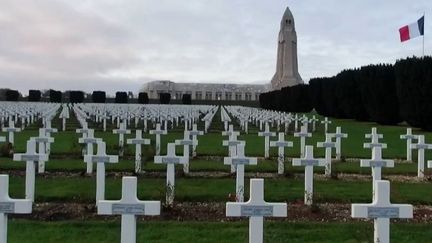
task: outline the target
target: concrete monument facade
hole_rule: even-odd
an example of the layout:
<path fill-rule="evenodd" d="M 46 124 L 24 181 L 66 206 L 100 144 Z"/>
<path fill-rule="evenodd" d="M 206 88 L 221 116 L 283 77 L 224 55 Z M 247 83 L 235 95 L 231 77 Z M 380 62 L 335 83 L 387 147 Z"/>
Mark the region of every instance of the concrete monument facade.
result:
<path fill-rule="evenodd" d="M 287 86 L 293 86 L 304 83 L 298 71 L 297 48 L 297 36 L 296 34 L 294 18 L 289 8 L 287 7 L 281 21 L 281 28 L 279 34 L 278 40 L 277 63 L 276 68 L 276 72 L 271 81 L 271 85 L 273 90 L 277 90 Z"/>
<path fill-rule="evenodd" d="M 177 83 L 166 80 L 161 81 L 154 81 L 143 84 L 141 91 L 147 93 L 150 99 L 159 99 L 159 93 L 170 93 L 172 99 L 182 99 L 182 94 L 190 94 L 193 100 L 230 100 L 253 101 L 258 100 L 260 94 L 269 91 L 269 85 L 261 84 L 254 85 L 242 84 L 228 84 L 206 83 Z"/>

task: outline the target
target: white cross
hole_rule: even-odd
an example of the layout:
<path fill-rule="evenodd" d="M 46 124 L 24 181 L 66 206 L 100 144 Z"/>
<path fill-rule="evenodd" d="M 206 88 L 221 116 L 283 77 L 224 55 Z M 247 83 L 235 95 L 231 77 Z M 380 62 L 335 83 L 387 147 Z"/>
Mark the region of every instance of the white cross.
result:
<path fill-rule="evenodd" d="M 316 130 L 316 122 L 319 121 L 315 116 L 314 114 L 310 120 L 309 118 L 309 122 L 312 123 L 312 131 L 315 132 Z"/>
<path fill-rule="evenodd" d="M 305 156 L 303 158 L 297 159 L 293 159 L 292 161 L 292 165 L 295 166 L 305 166 L 305 185 L 304 204 L 307 205 L 312 205 L 313 201 L 313 172 L 314 166 L 323 166 L 327 165 L 325 159 L 315 159 L 313 155 L 313 146 L 306 146 Z"/>
<path fill-rule="evenodd" d="M 154 130 L 150 130 L 149 132 L 150 134 L 154 134 L 156 138 L 156 154 L 157 156 L 160 155 L 161 136 L 161 135 L 165 135 L 168 133 L 165 130 L 161 129 L 161 127 L 159 123 L 156 124 L 156 129 Z"/>
<path fill-rule="evenodd" d="M 372 150 L 372 158 L 373 159 L 369 160 L 364 159 L 360 160 L 360 166 L 363 167 L 371 167 L 372 169 L 372 176 L 373 182 L 379 180 L 381 180 L 381 173 L 382 167 L 394 167 L 394 160 L 384 160 L 382 157 L 382 149 L 381 147 L 377 147 Z M 372 186 L 375 186 L 374 182 Z"/>
<path fill-rule="evenodd" d="M 126 134 L 130 134 L 131 132 L 131 130 L 128 130 L 126 127 L 126 123 L 124 122 L 122 122 L 119 129 L 114 129 L 113 132 L 115 134 L 119 134 L 119 155 L 122 156 L 123 156 L 124 152 L 124 135 Z"/>
<path fill-rule="evenodd" d="M 182 156 L 176 156 L 175 151 L 175 144 L 173 143 L 168 143 L 167 147 L 167 155 L 165 156 L 155 156 L 153 161 L 157 164 L 167 164 L 167 172 L 166 174 L 167 178 L 166 183 L 166 201 L 168 205 L 172 205 L 173 201 L 174 201 L 175 189 L 175 164 L 183 164 L 188 163 L 188 159 Z"/>
<path fill-rule="evenodd" d="M 264 136 L 265 138 L 264 144 L 265 148 L 265 153 L 264 157 L 267 158 L 269 158 L 269 149 L 270 137 L 276 136 L 276 133 L 274 132 L 270 132 L 269 124 L 267 122 L 265 125 L 265 130 L 264 132 L 260 132 L 259 131 L 258 136 Z"/>
<path fill-rule="evenodd" d="M 197 137 L 198 135 L 202 135 L 205 133 L 202 131 L 198 130 L 197 125 L 198 124 L 193 124 L 192 129 L 190 132 L 191 137 L 195 144 L 192 147 L 192 157 L 196 157 L 196 148 L 198 144 L 198 140 Z"/>
<path fill-rule="evenodd" d="M 364 148 L 371 148 L 373 149 L 375 147 L 387 148 L 386 144 L 378 142 L 380 141 L 378 140 L 383 138 L 383 135 L 377 133 L 377 128 L 375 127 L 373 127 L 370 134 L 365 134 L 365 138 L 370 138 L 371 140 L 371 142 L 370 143 L 366 143 L 364 144 Z"/>
<path fill-rule="evenodd" d="M 285 162 L 284 149 L 286 147 L 293 147 L 293 143 L 290 141 L 285 141 L 284 138 L 284 134 L 283 132 L 279 132 L 278 137 L 278 141 L 271 141 L 270 144 L 271 147 L 278 147 L 278 174 L 283 174 L 284 172 L 284 160 Z"/>
<path fill-rule="evenodd" d="M 293 119 L 292 119 L 294 122 L 294 131 L 298 131 L 298 123 L 300 119 L 298 116 L 298 115 L 297 113 Z"/>
<path fill-rule="evenodd" d="M 332 134 L 332 138 L 333 136 L 336 140 L 336 159 L 339 160 L 341 159 L 341 138 L 347 138 L 349 134 L 343 133 L 342 134 L 341 127 L 337 126 L 339 127 L 336 127 L 336 132 Z"/>
<path fill-rule="evenodd" d="M 122 198 L 119 200 L 102 200 L 98 202 L 98 215 L 121 215 L 121 243 L 136 243 L 136 215 L 160 215 L 160 201 L 142 201 L 137 198 L 137 177 L 122 177 Z"/>
<path fill-rule="evenodd" d="M 86 155 L 92 155 L 94 154 L 93 149 L 93 144 L 98 144 L 96 143 L 103 141 L 99 138 L 95 138 L 94 135 L 94 130 L 92 129 L 88 129 L 87 134 L 85 137 L 81 138 L 79 138 L 79 143 L 83 144 L 83 142 L 86 146 Z M 93 171 L 93 163 L 86 163 L 87 165 L 87 174 L 91 174 Z"/>
<path fill-rule="evenodd" d="M 326 138 L 324 142 L 319 142 L 317 143 L 317 147 L 320 147 L 325 148 L 325 159 L 326 163 L 325 168 L 325 174 L 327 177 L 331 176 L 332 166 L 332 148 L 336 148 L 336 143 L 332 141 L 332 134 L 326 133 Z"/>
<path fill-rule="evenodd" d="M 51 127 L 51 120 L 49 120 L 47 119 L 45 123 L 45 128 L 46 136 L 49 137 L 50 137 L 51 133 L 57 133 L 58 131 L 58 129 L 54 128 Z M 50 153 L 50 143 L 47 143 L 46 146 L 46 152 L 49 156 Z"/>
<path fill-rule="evenodd" d="M 432 168 L 432 161 L 428 161 L 428 168 Z"/>
<path fill-rule="evenodd" d="M 412 161 L 412 152 L 411 148 L 412 140 L 418 139 L 416 138 L 419 136 L 412 134 L 412 128 L 407 128 L 407 133 L 402 135 L 400 135 L 400 139 L 405 139 L 406 141 L 407 159 L 407 161 Z"/>
<path fill-rule="evenodd" d="M 82 128 L 80 128 L 76 129 L 76 133 L 80 133 L 82 134 L 82 138 L 86 138 L 87 136 L 87 134 L 89 130 L 87 122 L 85 122 L 82 124 Z M 82 151 L 82 152 L 83 157 L 86 153 L 86 148 L 84 147 Z"/>
<path fill-rule="evenodd" d="M 245 145 L 243 144 L 238 144 L 237 147 L 237 153 L 235 156 L 227 157 L 224 158 L 224 164 L 227 165 L 234 165 L 236 169 L 236 201 L 239 202 L 243 202 L 244 200 L 244 165 L 257 165 L 257 158 L 247 157 L 245 157 L 244 151 Z"/>
<path fill-rule="evenodd" d="M 228 146 L 228 154 L 231 158 L 231 156 L 235 156 L 236 154 L 237 145 L 243 142 L 244 141 L 238 141 L 236 137 L 240 135 L 240 132 L 234 131 L 234 126 L 231 124 L 229 127 L 228 131 L 222 131 L 222 136 L 228 136 L 228 140 L 223 140 L 222 143 L 223 146 Z M 234 173 L 235 171 L 235 166 L 233 165 L 231 165 L 231 173 Z"/>
<path fill-rule="evenodd" d="M 7 242 L 7 234 L 8 218 L 8 214 L 30 214 L 32 211 L 32 201 L 28 199 L 13 199 L 9 197 L 9 175 L 0 175 L 0 242 L 5 243 Z"/>
<path fill-rule="evenodd" d="M 325 132 L 326 134 L 328 131 L 328 125 L 332 123 L 333 122 L 329 120 L 328 117 L 324 117 L 326 118 L 322 121 L 321 120 L 321 124 L 324 124 Z"/>
<path fill-rule="evenodd" d="M 418 153 L 418 161 L 417 159 L 418 165 L 418 176 L 419 178 L 423 178 L 424 176 L 425 156 L 424 157 L 425 151 L 425 150 L 430 149 L 432 149 L 432 145 L 430 144 L 426 144 L 424 135 L 418 135 L 417 141 L 418 140 L 417 144 L 413 144 L 411 145 L 411 149 L 417 149 Z"/>
<path fill-rule="evenodd" d="M 310 133 L 308 133 L 307 128 L 306 126 L 302 126 L 301 129 L 301 131 L 299 132 L 294 133 L 294 137 L 300 137 L 300 157 L 304 157 L 305 152 L 304 152 L 306 140 L 306 137 L 312 137 L 312 134 Z"/>
<path fill-rule="evenodd" d="M 183 169 L 184 173 L 189 173 L 189 146 L 193 146 L 195 144 L 193 140 L 190 139 L 190 135 L 189 131 L 184 131 L 184 138 L 179 140 L 175 140 L 175 144 L 178 145 L 183 145 L 183 156 L 186 157 L 186 158 L 188 162 L 184 164 L 183 165 Z"/>
<path fill-rule="evenodd" d="M 390 218 L 413 218 L 413 209 L 412 205 L 404 204 L 392 204 L 390 201 L 390 185 L 389 181 L 381 180 L 374 181 L 375 185 L 374 198 L 372 204 L 351 204 L 351 217 L 356 218 L 365 218 L 374 219 L 374 243 L 390 243 Z"/>
<path fill-rule="evenodd" d="M 107 155 L 106 152 L 106 146 L 105 142 L 101 141 L 97 142 L 97 151 L 96 155 L 85 155 L 83 160 L 87 163 L 97 163 L 96 172 L 96 203 L 100 200 L 104 200 L 105 196 L 105 163 L 118 163 L 118 156 L 111 155 Z"/>
<path fill-rule="evenodd" d="M 35 183 L 35 164 L 40 161 L 48 161 L 48 154 L 40 154 L 36 153 L 36 142 L 33 140 L 28 140 L 26 147 L 26 153 L 22 154 L 23 153 L 17 153 L 13 155 L 13 161 L 26 161 L 26 165 L 25 186 L 25 198 L 34 201 Z"/>
<path fill-rule="evenodd" d="M 19 128 L 15 128 L 15 125 L 12 119 L 9 119 L 9 127 L 6 127 L 2 128 L 3 133 L 4 132 L 8 132 L 8 142 L 14 145 L 14 134 L 15 132 L 19 132 L 22 130 Z"/>
<path fill-rule="evenodd" d="M 250 197 L 249 201 L 245 202 L 226 202 L 226 217 L 249 217 L 249 243 L 263 243 L 263 217 L 287 217 L 287 203 L 271 203 L 264 201 L 264 179 L 250 179 Z"/>
<path fill-rule="evenodd" d="M 127 144 L 135 144 L 135 172 L 137 173 L 141 173 L 142 171 L 142 154 L 141 149 L 142 145 L 149 145 L 150 143 L 150 139 L 146 139 L 142 138 L 142 130 L 136 130 L 136 137 L 132 139 L 127 139 Z"/>
<path fill-rule="evenodd" d="M 46 149 L 46 144 L 55 142 L 54 141 L 54 138 L 53 138 L 46 136 L 46 133 L 44 128 L 40 128 L 39 131 L 39 136 L 37 137 L 31 137 L 31 139 L 35 141 L 38 145 L 38 153 L 41 154 L 47 154 L 49 157 L 49 153 L 48 155 Z M 45 171 L 45 161 L 41 160 L 38 163 L 38 173 L 44 173 Z"/>
<path fill-rule="evenodd" d="M 108 116 L 104 114 L 104 115 L 99 116 L 99 118 L 103 120 L 103 131 L 106 132 L 106 122 L 109 117 L 110 116 Z"/>

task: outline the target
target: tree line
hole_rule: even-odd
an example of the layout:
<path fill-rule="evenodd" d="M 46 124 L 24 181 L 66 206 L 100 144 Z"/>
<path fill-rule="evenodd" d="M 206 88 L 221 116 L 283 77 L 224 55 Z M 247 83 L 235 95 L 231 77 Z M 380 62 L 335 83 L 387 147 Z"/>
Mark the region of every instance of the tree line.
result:
<path fill-rule="evenodd" d="M 59 103 L 63 102 L 76 103 L 84 103 L 86 94 L 82 91 L 69 91 L 63 92 L 51 89 L 47 92 L 47 96 L 49 102 L 54 102 Z M 106 92 L 104 91 L 93 91 L 91 95 L 91 101 L 94 103 L 107 103 Z M 19 99 L 23 96 L 16 90 L 7 89 L 4 93 L 4 100 L 9 101 L 18 101 L 24 99 Z M 30 90 L 26 101 L 36 102 L 40 102 L 42 99 L 42 92 L 39 90 Z M 127 92 L 120 92 L 116 92 L 115 99 L 114 98 L 115 103 L 129 103 L 129 97 Z M 140 92 L 138 95 L 138 103 L 143 104 L 149 104 L 149 99 L 147 92 Z M 171 93 L 161 93 L 159 100 L 160 104 L 169 104 L 171 100 Z M 191 94 L 183 94 L 182 99 L 182 104 L 192 104 Z"/>
<path fill-rule="evenodd" d="M 345 119 L 353 119 L 361 121 L 371 121 L 386 125 L 394 125 L 405 121 L 411 126 L 428 130 L 432 130 L 432 57 L 421 58 L 413 57 L 397 61 L 394 65 L 387 64 L 371 65 L 342 71 L 333 77 L 312 78 L 308 84 L 294 86 L 261 94 L 259 100 L 261 107 L 266 109 L 289 112 L 309 112 L 314 109 L 319 115 Z"/>

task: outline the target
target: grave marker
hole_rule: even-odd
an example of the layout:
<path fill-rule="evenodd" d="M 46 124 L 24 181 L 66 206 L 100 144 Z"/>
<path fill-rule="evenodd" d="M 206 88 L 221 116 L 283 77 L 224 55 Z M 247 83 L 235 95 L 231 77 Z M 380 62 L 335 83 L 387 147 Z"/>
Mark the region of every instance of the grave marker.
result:
<path fill-rule="evenodd" d="M 184 138 L 179 140 L 175 140 L 175 144 L 178 145 L 183 145 L 183 155 L 186 159 L 188 161 L 184 164 L 183 165 L 183 169 L 184 173 L 189 173 L 189 146 L 193 146 L 195 143 L 190 138 L 189 132 L 188 131 L 184 131 Z"/>
<path fill-rule="evenodd" d="M 382 180 L 378 180 L 373 183 L 375 183 L 374 198 L 372 204 L 351 204 L 351 217 L 356 218 L 368 218 L 374 220 L 374 243 L 390 243 L 390 218 L 413 218 L 413 209 L 412 205 L 404 204 L 390 204 L 390 185 L 389 181 Z"/>
<path fill-rule="evenodd" d="M 264 132 L 260 132 L 259 131 L 258 136 L 265 137 L 265 143 L 264 141 L 265 151 L 264 156 L 265 158 L 269 158 L 269 145 L 270 137 L 276 136 L 276 133 L 274 132 L 270 132 L 269 124 L 267 123 L 265 123 L 265 130 Z"/>
<path fill-rule="evenodd" d="M 119 200 L 102 200 L 98 202 L 98 215 L 121 215 L 121 243 L 136 243 L 136 215 L 160 215 L 160 201 L 142 201 L 137 198 L 137 177 L 122 177 L 122 198 Z"/>
<path fill-rule="evenodd" d="M 115 134 L 119 134 L 119 156 L 123 156 L 124 152 L 124 135 L 126 134 L 130 134 L 131 132 L 131 130 L 128 130 L 126 127 L 126 122 L 121 122 L 120 125 L 119 129 L 114 129 L 113 132 Z"/>
<path fill-rule="evenodd" d="M 231 165 L 235 166 L 236 170 L 236 201 L 239 202 L 243 202 L 244 200 L 244 166 L 247 165 L 257 165 L 257 158 L 247 157 L 245 157 L 244 152 L 245 145 L 243 144 L 238 144 L 237 147 L 237 153 L 235 156 L 227 157 L 224 158 L 224 164 L 227 165 Z"/>
<path fill-rule="evenodd" d="M 424 178 L 424 174 L 425 158 L 425 150 L 430 149 L 432 149 L 432 145 L 430 144 L 426 144 L 424 135 L 418 135 L 418 139 L 417 137 L 418 142 L 415 144 L 411 144 L 411 148 L 413 149 L 417 149 L 418 153 L 418 161 L 417 159 L 418 165 L 418 177 L 420 178 Z"/>
<path fill-rule="evenodd" d="M 285 141 L 284 138 L 284 133 L 282 132 L 281 131 L 278 135 L 278 141 L 271 141 L 270 144 L 271 147 L 278 147 L 278 174 L 283 174 L 284 172 L 284 163 L 285 159 L 284 152 L 285 147 L 293 147 L 293 143 L 289 141 Z"/>
<path fill-rule="evenodd" d="M 299 132 L 294 133 L 294 137 L 300 137 L 300 157 L 304 157 L 305 152 L 304 149 L 305 149 L 306 137 L 312 137 L 312 134 L 310 133 L 308 133 L 307 128 L 306 126 L 302 126 L 301 129 L 301 131 Z"/>
<path fill-rule="evenodd" d="M 155 130 L 150 130 L 149 132 L 150 134 L 154 134 L 156 138 L 155 145 L 156 143 L 156 153 L 155 153 L 157 156 L 160 155 L 161 137 L 161 135 L 165 135 L 168 133 L 165 130 L 161 129 L 160 123 L 157 123 L 156 126 Z"/>
<path fill-rule="evenodd" d="M 85 137 L 81 138 L 79 138 L 79 143 L 84 143 L 86 146 L 86 155 L 92 155 L 94 154 L 93 149 L 93 144 L 97 144 L 97 143 L 102 141 L 102 139 L 94 137 L 94 131 L 93 129 L 89 129 L 87 130 L 87 134 Z M 86 173 L 88 174 L 92 174 L 93 170 L 93 163 L 85 163 L 87 164 Z"/>
<path fill-rule="evenodd" d="M 347 138 L 349 134 L 343 133 L 342 134 L 341 127 L 337 126 L 339 127 L 336 127 L 336 132 L 332 134 L 332 138 L 333 136 L 336 140 L 336 158 L 337 160 L 341 160 L 341 139 L 343 138 Z"/>
<path fill-rule="evenodd" d="M 313 201 L 313 170 L 314 166 L 323 166 L 327 165 L 325 159 L 315 159 L 313 155 L 313 146 L 306 146 L 305 156 L 303 158 L 297 159 L 293 159 L 292 162 L 293 166 L 305 166 L 305 181 L 304 200 L 304 204 L 309 206 L 312 205 Z"/>
<path fill-rule="evenodd" d="M 141 149 L 142 145 L 149 145 L 150 143 L 150 139 L 146 139 L 142 138 L 142 130 L 136 130 L 136 137 L 132 139 L 127 139 L 127 144 L 135 144 L 135 173 L 141 173 L 142 171 L 142 154 Z"/>
<path fill-rule="evenodd" d="M 166 181 L 166 202 L 168 205 L 172 205 L 174 201 L 175 189 L 175 164 L 184 164 L 188 162 L 186 157 L 180 156 L 176 156 L 175 151 L 175 144 L 173 143 L 168 143 L 167 147 L 167 155 L 165 156 L 155 156 L 153 161 L 157 164 L 167 164 Z"/>
<path fill-rule="evenodd" d="M 332 135 L 327 133 L 326 134 L 326 138 L 324 142 L 319 142 L 317 143 L 317 147 L 320 147 L 325 148 L 325 162 L 326 160 L 325 169 L 325 174 L 328 178 L 329 177 L 331 176 L 332 166 L 332 148 L 336 148 L 336 143 L 334 142 L 332 142 Z"/>
<path fill-rule="evenodd" d="M 245 202 L 226 202 L 226 217 L 249 217 L 249 243 L 263 243 L 263 217 L 287 217 L 287 203 L 269 203 L 264 200 L 264 179 L 250 179 L 250 197 L 249 201 Z"/>
<path fill-rule="evenodd" d="M 406 134 L 400 135 L 400 139 L 405 139 L 406 141 L 407 159 L 407 161 L 412 161 L 412 150 L 411 148 L 412 140 L 418 139 L 416 138 L 419 136 L 412 134 L 412 128 L 407 128 L 407 132 Z"/>

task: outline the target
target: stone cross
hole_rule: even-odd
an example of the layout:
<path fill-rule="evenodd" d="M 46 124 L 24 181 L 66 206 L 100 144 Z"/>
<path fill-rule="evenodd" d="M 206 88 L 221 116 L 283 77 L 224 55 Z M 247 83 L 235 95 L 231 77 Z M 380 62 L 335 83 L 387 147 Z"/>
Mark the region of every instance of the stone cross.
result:
<path fill-rule="evenodd" d="M 294 133 L 294 137 L 300 137 L 300 157 L 304 157 L 305 152 L 304 149 L 305 149 L 306 137 L 312 137 L 312 134 L 310 133 L 308 133 L 307 128 L 306 126 L 302 126 L 301 129 L 301 131 L 299 132 Z"/>
<path fill-rule="evenodd" d="M 36 144 L 35 140 L 30 139 L 27 143 L 26 149 L 26 153 L 22 154 L 21 153 L 17 153 L 13 155 L 13 161 L 26 161 L 25 187 L 25 198 L 34 201 L 35 183 L 35 170 L 36 164 L 40 161 L 48 161 L 48 154 L 40 154 L 36 153 Z"/>
<path fill-rule="evenodd" d="M 14 133 L 16 132 L 20 132 L 21 130 L 20 128 L 16 128 L 13 120 L 11 119 L 9 119 L 9 126 L 7 127 L 2 128 L 3 133 L 4 132 L 8 132 L 8 142 L 14 145 Z"/>
<path fill-rule="evenodd" d="M 265 158 L 269 158 L 269 149 L 270 137 L 276 136 L 276 133 L 274 132 L 270 132 L 269 124 L 267 122 L 265 125 L 265 130 L 264 132 L 260 132 L 259 131 L 258 136 L 262 136 L 265 137 L 265 143 L 264 141 L 265 151 L 264 156 Z"/>
<path fill-rule="evenodd" d="M 195 144 L 192 147 L 192 156 L 193 158 L 196 157 L 196 148 L 198 144 L 198 141 L 197 136 L 199 135 L 203 135 L 204 133 L 204 132 L 197 129 L 197 124 L 193 124 L 193 127 L 191 131 L 190 132 L 191 137 Z"/>
<path fill-rule="evenodd" d="M 30 214 L 32 211 L 32 200 L 26 199 L 14 199 L 10 198 L 9 193 L 9 176 L 4 174 L 0 176 L 0 243 L 6 243 L 7 241 L 8 214 Z"/>
<path fill-rule="evenodd" d="M 325 131 L 324 129 L 325 133 L 328 133 L 328 125 L 332 123 L 333 122 L 329 120 L 328 117 L 324 117 L 326 118 L 322 121 L 321 120 L 321 124 L 324 124 Z"/>
<path fill-rule="evenodd" d="M 250 197 L 249 201 L 245 202 L 226 202 L 226 217 L 249 217 L 249 243 L 263 243 L 263 221 L 264 217 L 287 217 L 287 203 L 271 203 L 264 201 L 264 179 L 250 179 Z"/>
<path fill-rule="evenodd" d="M 228 146 L 229 150 L 228 149 L 228 154 L 230 157 L 236 155 L 237 145 L 243 142 L 241 141 L 237 141 L 237 136 L 241 135 L 240 134 L 240 132 L 234 131 L 234 126 L 231 124 L 228 129 L 227 131 L 222 131 L 222 136 L 228 136 L 228 140 L 224 140 L 222 143 L 223 146 Z M 235 166 L 233 165 L 231 165 L 231 173 L 234 173 L 235 171 Z"/>
<path fill-rule="evenodd" d="M 245 157 L 244 152 L 245 145 L 243 144 L 238 144 L 237 147 L 237 152 L 236 156 L 226 157 L 224 159 L 224 164 L 227 165 L 234 165 L 236 168 L 236 201 L 239 202 L 243 202 L 244 200 L 244 166 L 247 165 L 257 165 L 257 158 L 247 157 Z"/>
<path fill-rule="evenodd" d="M 102 115 L 98 117 L 101 119 L 102 119 L 103 123 L 103 131 L 106 132 L 106 126 L 107 122 L 106 124 L 108 118 L 110 117 L 105 114 Z"/>
<path fill-rule="evenodd" d="M 136 130 L 136 137 L 132 139 L 127 139 L 127 144 L 135 144 L 135 173 L 141 173 L 142 171 L 142 154 L 141 149 L 142 145 L 149 145 L 150 143 L 150 139 L 144 139 L 142 136 L 142 130 Z"/>
<path fill-rule="evenodd" d="M 309 122 L 312 123 L 312 132 L 315 132 L 316 130 L 316 122 L 320 121 L 315 117 L 315 116 L 314 114 L 310 120 L 309 118 Z"/>
<path fill-rule="evenodd" d="M 411 145 L 413 140 L 417 139 L 418 136 L 413 134 L 412 133 L 412 128 L 407 128 L 407 133 L 402 135 L 400 135 L 400 139 L 405 139 L 406 141 L 407 159 L 407 161 L 412 161 L 412 152 Z"/>
<path fill-rule="evenodd" d="M 417 149 L 418 153 L 418 161 L 417 159 L 418 165 L 418 177 L 420 178 L 424 178 L 424 174 L 425 158 L 424 159 L 425 150 L 430 149 L 432 149 L 432 145 L 430 144 L 426 144 L 424 135 L 418 135 L 418 139 L 417 137 L 418 142 L 415 144 L 413 144 L 411 145 L 411 149 Z"/>
<path fill-rule="evenodd" d="M 271 141 L 270 144 L 271 147 L 278 147 L 278 174 L 280 174 L 280 175 L 284 173 L 284 163 L 285 159 L 284 152 L 285 147 L 293 147 L 293 143 L 289 141 L 285 141 L 284 138 L 284 134 L 283 132 L 279 132 L 278 137 L 279 138 L 278 141 Z"/>
<path fill-rule="evenodd" d="M 432 161 L 428 161 L 428 168 L 432 168 Z"/>
<path fill-rule="evenodd" d="M 160 201 L 142 201 L 137 198 L 137 177 L 122 177 L 122 198 L 119 200 L 102 200 L 98 202 L 98 215 L 121 215 L 121 243 L 136 243 L 136 215 L 160 215 Z"/>
<path fill-rule="evenodd" d="M 150 130 L 149 132 L 150 134 L 154 134 L 156 138 L 156 143 L 155 141 L 156 149 L 155 154 L 158 155 L 160 155 L 161 136 L 161 135 L 165 135 L 168 133 L 165 130 L 161 129 L 161 127 L 160 123 L 157 123 L 156 125 L 156 129 L 154 130 Z"/>
<path fill-rule="evenodd" d="M 325 168 L 325 176 L 329 177 L 331 176 L 332 166 L 332 148 L 336 148 L 336 143 L 332 141 L 332 135 L 328 133 L 326 133 L 326 138 L 324 142 L 319 142 L 317 143 L 317 147 L 320 147 L 325 148 L 325 159 L 326 163 Z"/>
<path fill-rule="evenodd" d="M 296 114 L 292 120 L 294 121 L 294 131 L 298 131 L 298 122 L 300 121 L 300 117 L 299 119 L 298 114 Z"/>
<path fill-rule="evenodd" d="M 80 128 L 76 129 L 76 133 L 80 133 L 82 134 L 82 138 L 86 138 L 87 136 L 87 134 L 89 130 L 87 122 L 85 122 L 82 124 L 82 128 Z M 82 152 L 83 157 L 86 153 L 86 147 L 84 147 L 82 151 Z"/>
<path fill-rule="evenodd" d="M 52 128 L 51 124 L 51 120 L 49 120 L 47 119 L 45 123 L 45 128 L 46 136 L 49 137 L 51 136 L 51 133 L 57 133 L 58 131 L 58 129 L 54 128 Z M 50 143 L 47 143 L 46 146 L 46 152 L 49 156 L 50 152 Z"/>
<path fill-rule="evenodd" d="M 351 217 L 356 218 L 366 218 L 374 220 L 374 243 L 390 243 L 390 218 L 413 218 L 413 209 L 412 205 L 404 204 L 392 204 L 390 201 L 390 185 L 389 181 L 382 180 L 378 180 L 374 182 L 375 186 L 373 202 L 370 204 L 351 204 Z"/>
<path fill-rule="evenodd" d="M 360 166 L 363 167 L 371 167 L 372 169 L 372 176 L 373 182 L 380 180 L 381 180 L 381 173 L 382 167 L 394 167 L 394 160 L 384 160 L 382 157 L 382 149 L 381 147 L 377 147 L 372 150 L 372 158 L 371 160 L 361 159 L 360 162 Z M 373 186 L 375 186 L 375 183 L 373 183 Z"/>
<path fill-rule="evenodd" d="M 313 146 L 306 146 L 305 156 L 303 158 L 297 159 L 293 159 L 292 162 L 293 166 L 305 166 L 305 177 L 304 204 L 309 206 L 312 205 L 313 201 L 313 170 L 314 166 L 323 166 L 327 165 L 325 159 L 318 159 L 314 158 L 313 153 Z"/>
<path fill-rule="evenodd" d="M 166 186 L 166 202 L 168 205 L 172 205 L 174 201 L 175 189 L 175 164 L 183 164 L 188 163 L 187 158 L 186 158 L 182 156 L 176 156 L 175 151 L 175 146 L 177 146 L 173 143 L 168 143 L 167 147 L 167 155 L 165 156 L 155 156 L 153 161 L 157 164 L 167 164 L 167 170 L 166 177 L 167 175 Z"/>
<path fill-rule="evenodd" d="M 113 132 L 115 134 L 119 134 L 119 156 L 123 156 L 124 152 L 124 135 L 126 134 L 130 134 L 131 132 L 131 130 L 128 130 L 126 127 L 126 122 L 121 122 L 120 125 L 119 129 L 114 129 Z"/>
<path fill-rule="evenodd" d="M 184 131 L 184 138 L 179 140 L 175 140 L 175 144 L 178 145 L 183 145 L 183 156 L 187 159 L 187 163 L 183 164 L 183 169 L 184 173 L 189 173 L 189 152 L 190 154 L 189 146 L 193 146 L 195 144 L 193 140 L 190 139 L 190 136 L 189 131 Z"/>
<path fill-rule="evenodd" d="M 92 129 L 88 129 L 87 134 L 85 137 L 81 138 L 79 138 L 79 143 L 87 145 L 86 146 L 86 155 L 90 155 L 88 156 L 94 155 L 93 148 L 93 144 L 97 144 L 97 143 L 102 141 L 102 139 L 94 137 L 94 130 Z M 85 163 L 87 164 L 86 173 L 88 174 L 92 174 L 93 170 L 93 163 Z"/>
<path fill-rule="evenodd" d="M 54 141 L 54 138 L 53 138 L 46 136 L 46 133 L 44 128 L 40 128 L 38 137 L 31 137 L 31 139 L 35 141 L 38 145 L 38 153 L 41 154 L 47 154 L 49 157 L 49 153 L 48 155 L 46 149 L 46 144 L 55 142 Z M 38 163 L 38 173 L 44 173 L 45 171 L 45 162 L 44 160 L 40 160 Z"/>
<path fill-rule="evenodd" d="M 365 138 L 370 138 L 371 140 L 371 142 L 370 143 L 366 143 L 364 144 L 364 148 L 371 148 L 378 147 L 385 148 L 387 147 L 386 144 L 380 143 L 379 140 L 383 138 L 383 135 L 377 133 L 377 128 L 375 127 L 373 127 L 370 134 L 365 134 Z"/>
<path fill-rule="evenodd" d="M 105 142 L 101 141 L 97 142 L 97 151 L 96 155 L 85 155 L 83 160 L 87 163 L 97 163 L 96 172 L 96 205 L 100 200 L 104 200 L 105 196 L 105 163 L 118 163 L 118 156 L 108 155 L 106 153 L 106 146 Z"/>
<path fill-rule="evenodd" d="M 341 138 L 347 138 L 349 134 L 343 133 L 342 134 L 341 127 L 337 126 L 339 127 L 336 127 L 336 132 L 332 134 L 332 138 L 333 136 L 336 140 L 336 159 L 339 160 L 341 159 Z"/>

